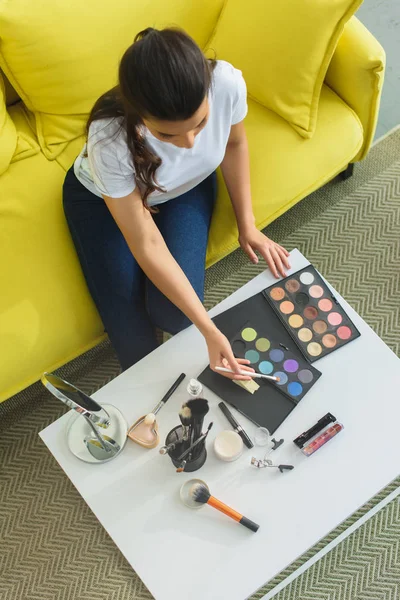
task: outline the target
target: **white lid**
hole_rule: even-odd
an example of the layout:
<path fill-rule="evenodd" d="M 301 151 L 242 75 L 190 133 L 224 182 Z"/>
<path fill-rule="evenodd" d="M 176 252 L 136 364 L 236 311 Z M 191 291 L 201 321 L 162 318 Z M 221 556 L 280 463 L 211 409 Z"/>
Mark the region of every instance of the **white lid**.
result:
<path fill-rule="evenodd" d="M 243 450 L 243 443 L 242 439 L 239 434 L 234 431 L 227 430 L 219 433 L 215 439 L 214 444 L 214 449 L 217 456 L 222 460 L 229 461 L 234 460 L 240 456 Z"/>

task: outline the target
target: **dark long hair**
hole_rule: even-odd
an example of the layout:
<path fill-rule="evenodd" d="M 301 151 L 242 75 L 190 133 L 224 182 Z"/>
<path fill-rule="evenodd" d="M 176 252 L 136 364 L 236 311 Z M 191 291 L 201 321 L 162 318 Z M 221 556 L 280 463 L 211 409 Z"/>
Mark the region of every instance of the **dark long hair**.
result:
<path fill-rule="evenodd" d="M 86 130 L 88 137 L 90 124 L 98 119 L 123 117 L 121 125 L 126 129 L 128 147 L 132 156 L 136 179 L 140 188 L 144 206 L 148 208 L 147 198 L 154 190 L 165 192 L 156 181 L 156 171 L 162 161 L 146 144 L 141 126 L 143 118 L 153 117 L 160 120 L 177 121 L 189 119 L 200 107 L 212 84 L 212 72 L 215 65 L 215 60 L 207 60 L 194 40 L 183 31 L 175 28 L 166 28 L 162 30 L 147 28 L 136 35 L 134 42 L 125 52 L 119 65 L 119 84 L 101 96 L 94 105 L 89 117 Z"/>

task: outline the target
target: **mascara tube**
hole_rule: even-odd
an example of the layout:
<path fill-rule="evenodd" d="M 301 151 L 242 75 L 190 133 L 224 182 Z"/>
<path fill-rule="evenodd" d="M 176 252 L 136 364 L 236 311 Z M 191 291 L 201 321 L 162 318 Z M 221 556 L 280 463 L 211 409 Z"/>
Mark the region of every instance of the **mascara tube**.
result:
<path fill-rule="evenodd" d="M 221 410 L 233 428 L 239 435 L 242 439 L 244 443 L 249 449 L 254 446 L 251 440 L 247 434 L 228 408 L 224 403 L 225 402 L 220 402 L 218 405 Z"/>

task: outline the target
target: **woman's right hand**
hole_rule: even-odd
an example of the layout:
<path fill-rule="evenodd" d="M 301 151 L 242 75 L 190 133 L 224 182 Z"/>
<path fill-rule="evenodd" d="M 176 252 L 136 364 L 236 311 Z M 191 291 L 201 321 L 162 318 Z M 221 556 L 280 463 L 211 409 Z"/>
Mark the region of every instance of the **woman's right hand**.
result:
<path fill-rule="evenodd" d="M 251 377 L 240 374 L 240 371 L 254 372 L 253 368 L 249 367 L 250 361 L 243 359 L 237 359 L 234 355 L 230 343 L 223 333 L 216 328 L 213 328 L 211 332 L 205 335 L 205 339 L 207 344 L 210 362 L 210 368 L 217 373 L 230 379 L 241 380 L 250 380 Z M 215 369 L 216 366 L 229 368 L 235 373 L 224 373 Z"/>

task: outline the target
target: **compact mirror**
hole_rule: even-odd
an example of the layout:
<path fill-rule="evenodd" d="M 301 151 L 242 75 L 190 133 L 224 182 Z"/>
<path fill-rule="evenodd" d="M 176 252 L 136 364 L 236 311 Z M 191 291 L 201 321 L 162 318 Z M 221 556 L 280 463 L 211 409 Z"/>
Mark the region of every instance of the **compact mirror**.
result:
<path fill-rule="evenodd" d="M 97 402 L 73 385 L 67 382 L 56 375 L 48 373 L 44 373 L 41 380 L 44 386 L 56 397 L 68 406 L 89 419 L 94 423 L 104 427 L 109 426 L 109 415 Z"/>
<path fill-rule="evenodd" d="M 44 373 L 41 379 L 44 386 L 58 399 L 74 410 L 67 427 L 67 444 L 71 452 L 78 458 L 86 462 L 93 463 L 106 462 L 118 456 L 126 443 L 128 426 L 121 412 L 110 404 L 100 405 L 95 400 L 73 385 L 54 374 Z"/>

